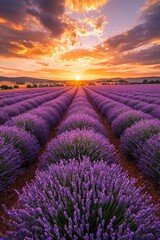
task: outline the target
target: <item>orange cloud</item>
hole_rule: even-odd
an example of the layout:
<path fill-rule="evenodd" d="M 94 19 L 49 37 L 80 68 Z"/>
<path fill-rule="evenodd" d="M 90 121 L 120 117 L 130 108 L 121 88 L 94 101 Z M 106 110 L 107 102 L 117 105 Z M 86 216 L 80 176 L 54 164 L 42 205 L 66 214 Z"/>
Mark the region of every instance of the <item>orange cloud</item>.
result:
<path fill-rule="evenodd" d="M 90 49 L 76 49 L 65 53 L 60 55 L 60 61 L 64 61 L 69 63 L 71 62 L 73 63 L 81 60 L 82 62 L 86 60 L 84 59 L 87 59 L 91 61 L 96 63 L 98 60 L 98 62 L 105 58 L 105 61 L 110 60 L 111 56 L 108 55 L 107 50 L 105 51 L 97 46 L 97 47 Z"/>
<path fill-rule="evenodd" d="M 85 27 L 89 26 L 94 29 L 92 30 L 94 31 L 88 31 L 88 35 L 92 35 L 94 36 L 98 35 L 97 36 L 102 34 L 105 26 L 108 22 L 106 20 L 106 16 L 102 15 L 99 16 L 95 18 L 85 18 L 83 21 L 83 23 L 87 26 Z"/>
<path fill-rule="evenodd" d="M 82 12 L 86 11 L 95 10 L 100 7 L 104 5 L 104 4 L 108 2 L 108 0 L 94 0 L 96 1 L 90 0 L 80 0 L 82 1 L 76 0 L 67 0 L 67 4 L 70 10 L 77 12 Z"/>

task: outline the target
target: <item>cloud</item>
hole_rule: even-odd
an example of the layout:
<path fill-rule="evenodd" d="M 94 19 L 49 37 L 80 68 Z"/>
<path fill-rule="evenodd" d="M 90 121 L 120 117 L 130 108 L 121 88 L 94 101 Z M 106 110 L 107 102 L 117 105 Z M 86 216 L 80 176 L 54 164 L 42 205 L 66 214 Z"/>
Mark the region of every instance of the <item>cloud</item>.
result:
<path fill-rule="evenodd" d="M 107 3 L 109 1 L 107 0 L 81 0 L 82 1 L 78 0 L 67 0 L 67 4 L 70 10 L 77 12 L 82 12 L 86 11 L 87 13 L 87 11 L 96 10 L 100 7 Z"/>
<path fill-rule="evenodd" d="M 51 31 L 52 35 L 52 36 L 57 37 L 61 36 L 62 32 L 63 34 L 65 30 L 66 27 L 67 29 L 67 24 L 65 24 L 62 20 L 57 17 L 59 16 L 56 16 L 50 13 L 40 12 L 37 11 L 33 9 L 29 9 L 28 11 L 27 9 L 27 12 L 38 19 L 45 28 Z"/>
<path fill-rule="evenodd" d="M 22 30 L 13 29 L 6 25 L 2 24 L 0 26 L 1 37 L 0 40 L 0 55 L 11 57 L 11 56 L 16 57 L 14 56 L 22 57 L 31 58 L 36 55 L 36 51 L 38 54 L 38 51 L 41 56 L 43 51 L 43 55 L 48 53 L 46 51 L 50 44 L 49 45 L 49 40 L 46 41 L 46 35 L 44 32 L 40 31 L 31 31 L 26 29 Z M 48 48 L 48 52 L 49 54 L 49 50 Z"/>
<path fill-rule="evenodd" d="M 133 63 L 146 64 L 153 65 L 151 64 L 156 64 L 160 63 L 160 45 L 156 44 L 157 45 L 154 45 L 145 49 L 138 51 L 137 51 L 123 55 L 119 57 L 117 57 L 116 62 L 120 64 L 125 63 Z"/>
<path fill-rule="evenodd" d="M 87 57 L 92 59 L 92 64 L 97 65 L 103 66 L 134 63 L 137 64 L 157 64 L 160 60 L 160 44 L 159 46 L 160 40 L 160 20 L 159 16 L 160 8 L 160 4 L 156 1 L 149 1 L 145 8 L 141 12 L 141 23 L 133 27 L 127 31 L 107 39 L 100 44 L 91 49 L 76 49 L 65 54 L 61 56 L 61 60 L 66 61 L 74 61 L 79 61 L 80 58 L 82 62 Z"/>
<path fill-rule="evenodd" d="M 155 39 L 160 38 L 160 19 L 159 15 L 160 11 L 160 4 L 156 2 L 155 4 L 150 5 L 143 11 L 141 16 L 141 20 L 144 22 L 140 24 L 135 26 L 129 30 L 121 34 L 111 37 L 104 42 L 104 45 L 108 47 L 111 50 L 122 52 L 134 49 L 135 48 L 143 45 Z"/>
<path fill-rule="evenodd" d="M 102 15 L 100 15 L 100 16 L 92 18 L 90 17 L 84 19 L 83 21 L 85 24 L 85 25 L 90 27 L 93 28 L 93 29 L 92 35 L 98 35 L 102 34 L 105 26 L 108 22 L 106 20 L 106 16 Z"/>
<path fill-rule="evenodd" d="M 10 21 L 14 23 L 18 23 L 23 21 L 24 19 L 25 14 L 26 10 L 26 1 L 12 0 L 0 0 L 0 17 L 6 20 Z"/>
<path fill-rule="evenodd" d="M 65 0 L 25 0 L 21 1 L 17 0 L 1 0 L 0 3 L 0 17 L 8 21 L 16 24 L 20 24 L 24 23 L 29 15 L 31 15 L 38 19 L 40 23 L 45 27 L 43 28 L 49 29 L 55 37 L 60 36 L 65 30 L 66 24 L 62 21 L 61 17 L 62 17 L 65 11 Z"/>
<path fill-rule="evenodd" d="M 40 61 L 35 62 L 38 64 L 46 67 L 49 66 L 49 63 Z"/>

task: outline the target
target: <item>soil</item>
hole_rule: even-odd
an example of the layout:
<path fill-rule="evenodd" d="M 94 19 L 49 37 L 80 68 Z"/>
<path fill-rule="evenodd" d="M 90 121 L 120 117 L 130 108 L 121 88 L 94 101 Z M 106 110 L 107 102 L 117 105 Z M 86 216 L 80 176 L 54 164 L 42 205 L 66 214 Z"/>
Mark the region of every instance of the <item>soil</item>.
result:
<path fill-rule="evenodd" d="M 16 205 L 17 203 L 18 198 L 16 193 L 15 190 L 21 193 L 22 193 L 22 188 L 27 184 L 25 183 L 30 183 L 33 181 L 34 181 L 35 174 L 37 167 L 38 166 L 40 157 L 45 150 L 48 143 L 52 139 L 56 137 L 58 132 L 58 128 L 59 126 L 65 118 L 69 109 L 70 105 L 71 105 L 76 94 L 76 92 L 71 102 L 67 109 L 64 113 L 59 123 L 53 129 L 49 137 L 47 142 L 41 147 L 41 151 L 38 158 L 33 162 L 34 163 L 29 165 L 24 169 L 24 173 L 20 176 L 17 177 L 16 181 L 12 185 L 8 187 L 4 193 L 0 195 L 0 236 L 4 234 L 11 229 L 8 225 L 8 224 L 3 221 L 3 218 L 5 218 L 7 223 L 10 220 L 8 216 L 5 212 L 3 205 L 9 209 L 10 209 Z"/>

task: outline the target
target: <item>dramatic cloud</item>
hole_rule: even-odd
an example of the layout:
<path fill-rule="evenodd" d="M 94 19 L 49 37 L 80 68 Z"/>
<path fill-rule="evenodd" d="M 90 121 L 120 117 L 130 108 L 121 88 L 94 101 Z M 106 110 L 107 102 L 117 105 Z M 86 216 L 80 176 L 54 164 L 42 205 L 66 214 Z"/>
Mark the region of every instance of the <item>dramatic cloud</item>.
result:
<path fill-rule="evenodd" d="M 45 55 L 46 53 L 46 47 L 48 43 L 46 39 L 45 33 L 41 31 L 33 31 L 25 30 L 21 31 L 19 30 L 13 29 L 5 25 L 0 25 L 1 38 L 0 39 L 0 55 L 7 56 L 24 56 L 30 58 L 29 52 L 31 55 L 31 52 L 36 53 L 37 50 L 40 53 L 44 52 Z M 41 47 L 41 48 L 38 47 L 42 46 Z"/>
<path fill-rule="evenodd" d="M 117 57 L 116 62 L 120 64 L 121 63 L 133 63 L 146 64 L 153 65 L 151 64 L 156 64 L 160 63 L 160 45 L 154 45 L 146 49 L 144 49 L 140 51 L 136 51 L 132 53 L 129 53 L 120 57 Z"/>
<path fill-rule="evenodd" d="M 160 19 L 159 15 L 160 11 L 160 4 L 156 1 L 149 1 L 145 6 L 141 12 L 140 18 L 142 23 L 135 26 L 129 30 L 115 36 L 109 38 L 100 44 L 91 49 L 77 49 L 73 51 L 66 53 L 61 56 L 61 60 L 71 61 L 75 61 L 81 59 L 81 61 L 87 57 L 91 59 L 94 64 L 103 66 L 108 65 L 131 63 L 150 64 L 156 64 L 160 59 L 160 44 L 159 46 L 160 40 Z"/>
<path fill-rule="evenodd" d="M 141 17 L 143 21 L 143 23 L 138 25 L 123 33 L 115 36 L 108 39 L 104 42 L 104 45 L 111 49 L 121 52 L 125 51 L 130 50 L 143 45 L 149 42 L 158 38 L 160 38 L 160 3 L 154 3 L 153 5 L 149 5 L 143 12 Z"/>
<path fill-rule="evenodd" d="M 86 11 L 95 10 L 100 7 L 104 5 L 104 4 L 108 2 L 108 0 L 86 0 L 88 1 L 84 0 L 67 0 L 67 4 L 69 8 L 70 9 L 77 12 L 83 12 L 84 10 Z"/>
<path fill-rule="evenodd" d="M 1 34 L 0 45 L 0 55 L 11 57 L 18 57 L 32 58 L 36 56 L 42 57 L 46 55 L 52 57 L 54 53 L 63 51 L 68 48 L 68 49 L 75 45 L 80 37 L 102 34 L 106 20 L 105 16 L 100 15 L 94 19 L 92 18 L 89 25 L 92 26 L 93 30 L 88 30 L 85 22 L 70 17 L 66 11 L 66 6 L 72 10 L 74 2 L 75 9 L 78 6 L 85 10 L 100 6 L 107 1 L 101 1 L 97 2 L 87 1 L 81 2 L 77 1 L 66 2 L 66 0 L 25 0 L 21 1 L 17 0 L 0 0 L 0 30 Z"/>
<path fill-rule="evenodd" d="M 18 23 L 18 24 L 23 21 L 24 21 L 24 17 L 26 14 L 26 1 L 12 0 L 0 0 L 0 17 L 5 19 L 14 23 Z"/>
<path fill-rule="evenodd" d="M 1 72 L 6 70 L 2 68 L 7 66 L 6 61 L 12 61 L 12 66 L 16 67 L 13 61 L 22 62 L 30 62 L 28 69 L 32 68 L 30 72 L 21 71 L 20 74 L 34 76 L 49 76 L 49 78 L 60 75 L 64 78 L 75 78 L 74 74 L 78 71 L 78 75 L 83 72 L 83 76 L 94 78 L 100 76 L 105 77 L 106 75 L 114 76 L 118 74 L 140 74 L 155 71 L 155 73 L 159 70 L 160 54 L 160 4 L 159 0 L 146 0 L 143 7 L 136 3 L 134 3 L 140 16 L 138 20 L 135 12 L 135 23 L 137 19 L 138 24 L 129 28 L 127 24 L 127 19 L 130 17 L 128 13 L 123 17 L 122 22 L 126 19 L 126 24 L 115 34 L 114 25 L 114 19 L 111 15 L 119 14 L 115 0 L 84 0 L 80 1 L 76 0 L 0 0 L 0 30 L 1 34 L 0 38 Z M 8 60 L 13 57 L 15 61 Z M 109 24 L 112 18 L 113 23 Z M 130 29 L 125 31 L 121 29 Z M 110 29 L 113 25 L 113 30 Z M 114 6 L 116 11 L 114 13 Z"/>

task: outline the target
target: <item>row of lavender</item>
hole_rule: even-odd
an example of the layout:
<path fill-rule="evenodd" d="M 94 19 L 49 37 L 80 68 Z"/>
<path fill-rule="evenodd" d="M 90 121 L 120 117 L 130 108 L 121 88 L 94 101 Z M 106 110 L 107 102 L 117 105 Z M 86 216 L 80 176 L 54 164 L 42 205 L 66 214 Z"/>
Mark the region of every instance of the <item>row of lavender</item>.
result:
<path fill-rule="evenodd" d="M 112 91 L 107 90 L 109 89 L 103 88 L 105 89 L 99 88 L 95 88 L 97 89 L 92 89 L 96 92 L 102 95 L 107 98 L 116 101 L 114 102 L 119 102 L 124 104 L 136 110 L 139 110 L 159 119 L 160 119 L 160 110 L 159 103 L 160 105 L 160 100 L 158 95 L 152 97 L 149 95 L 148 97 L 148 94 L 145 94 L 145 90 L 141 96 L 139 94 L 134 97 L 134 94 L 136 93 L 128 94 L 127 90 L 125 94 L 124 92 L 123 94 L 112 90 Z M 160 95 L 160 91 L 159 89 L 159 93 Z M 152 94 L 153 96 L 153 93 Z"/>
<path fill-rule="evenodd" d="M 14 91 L 6 92 L 1 92 L 0 95 L 0 100 L 5 99 L 9 99 L 7 98 L 22 96 L 28 94 L 28 95 L 33 94 L 36 92 L 38 93 L 39 92 L 44 92 L 44 89 L 35 88 L 33 89 L 28 89 L 15 91 L 14 89 Z M 50 90 L 50 88 L 48 89 L 49 88 L 45 88 L 45 90 Z"/>
<path fill-rule="evenodd" d="M 0 127 L 0 192 L 4 191 L 8 185 L 14 182 L 17 176 L 23 172 L 25 166 L 31 163 L 38 157 L 40 150 L 40 146 L 47 141 L 50 133 L 51 129 L 55 127 L 70 103 L 75 93 L 76 89 L 74 88 L 64 93 L 64 90 L 49 94 L 49 99 L 45 95 L 39 98 L 43 101 L 42 105 L 26 113 L 18 115 L 17 117 L 13 117 Z M 52 100 L 47 102 L 45 99 Z"/>
<path fill-rule="evenodd" d="M 23 193 L 19 195 L 19 204 L 8 213 L 12 220 L 10 225 L 15 229 L 3 238 L 8 239 L 37 239 L 41 240 L 48 239 L 66 240 L 72 239 L 76 240 L 81 239 L 88 240 L 101 239 L 105 240 L 110 239 L 122 239 L 126 240 L 131 239 L 138 239 L 147 240 L 158 239 L 160 232 L 159 228 L 160 222 L 156 216 L 157 207 L 150 205 L 150 197 L 145 194 L 141 195 L 141 189 L 135 187 L 135 180 L 130 180 L 127 174 L 123 172 L 121 168 L 118 164 L 118 158 L 114 148 L 109 142 L 103 126 L 100 121 L 98 116 L 89 103 L 83 90 L 80 88 L 68 112 L 67 116 L 58 129 L 58 134 L 57 138 L 51 140 L 41 157 L 39 168 L 36 173 L 35 181 L 23 189 Z"/>
<path fill-rule="evenodd" d="M 100 112 L 106 119 L 109 123 L 115 135 L 120 139 L 121 143 L 121 147 L 124 153 L 128 158 L 136 161 L 143 174 L 149 178 L 158 185 L 160 184 L 160 125 L 160 121 L 149 114 L 144 113 L 141 111 L 135 110 L 119 102 L 117 102 L 109 98 L 102 96 L 105 93 L 99 94 L 92 90 L 86 87 L 85 89 L 89 96 L 92 101 Z"/>
<path fill-rule="evenodd" d="M 57 88 L 54 92 L 54 90 L 45 92 L 45 91 L 42 93 L 41 94 L 37 93 L 32 97 L 28 97 L 28 99 L 16 102 L 17 103 L 12 104 L 12 98 L 7 100 L 8 104 L 9 105 L 0 108 L 0 124 L 3 124 L 12 117 L 13 117 L 26 112 L 30 110 L 38 107 L 42 104 L 46 102 L 48 102 L 56 98 L 62 94 L 69 90 L 69 89 L 66 88 L 60 89 Z"/>
<path fill-rule="evenodd" d="M 4 106 L 12 104 L 28 99 L 38 96 L 39 96 L 44 94 L 44 90 L 40 89 L 33 89 L 29 91 L 20 92 L 22 91 L 15 91 L 13 92 L 14 93 L 6 94 L 3 96 L 0 95 L 0 107 L 4 107 Z M 51 89 L 45 89 L 45 94 L 48 93 L 53 92 L 59 89 L 58 86 L 57 88 Z"/>

